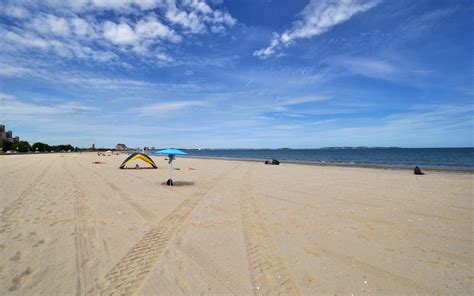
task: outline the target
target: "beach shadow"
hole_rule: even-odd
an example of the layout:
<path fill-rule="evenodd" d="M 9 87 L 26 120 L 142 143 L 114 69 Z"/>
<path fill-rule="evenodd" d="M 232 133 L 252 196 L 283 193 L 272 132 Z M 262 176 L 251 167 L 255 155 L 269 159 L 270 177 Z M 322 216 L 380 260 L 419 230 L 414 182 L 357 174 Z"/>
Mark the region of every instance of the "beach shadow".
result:
<path fill-rule="evenodd" d="M 126 167 L 121 169 L 128 170 L 144 170 L 151 169 L 155 169 L 157 168 L 149 167 L 145 167 L 137 169 L 133 167 Z"/>
<path fill-rule="evenodd" d="M 196 183 L 193 182 L 185 181 L 173 181 L 173 186 L 179 186 L 177 187 L 182 186 L 192 186 Z M 168 182 L 162 182 L 161 185 L 168 186 L 167 183 Z"/>

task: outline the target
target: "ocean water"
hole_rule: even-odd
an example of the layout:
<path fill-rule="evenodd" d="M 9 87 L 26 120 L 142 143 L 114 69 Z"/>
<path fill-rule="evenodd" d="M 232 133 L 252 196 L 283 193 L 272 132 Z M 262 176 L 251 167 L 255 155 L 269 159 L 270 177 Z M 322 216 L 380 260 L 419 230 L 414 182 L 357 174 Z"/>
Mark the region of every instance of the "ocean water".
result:
<path fill-rule="evenodd" d="M 368 149 L 203 149 L 199 150 L 195 149 L 185 149 L 191 156 L 198 157 L 241 159 L 263 160 L 275 158 L 281 161 L 292 162 L 317 163 L 329 163 L 355 165 L 393 167 L 411 167 L 418 166 L 428 168 L 441 168 L 453 169 L 474 170 L 474 148 L 370 148 Z"/>

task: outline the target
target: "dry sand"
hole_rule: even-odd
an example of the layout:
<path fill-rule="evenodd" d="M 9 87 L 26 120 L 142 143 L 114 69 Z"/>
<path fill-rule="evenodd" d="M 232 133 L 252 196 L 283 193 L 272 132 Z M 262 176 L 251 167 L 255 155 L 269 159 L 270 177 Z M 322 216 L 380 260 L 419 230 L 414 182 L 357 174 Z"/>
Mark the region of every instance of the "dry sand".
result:
<path fill-rule="evenodd" d="M 177 186 L 168 187 L 163 184 L 168 175 L 167 162 L 162 158 L 155 157 L 159 170 L 120 170 L 116 168 L 126 156 L 99 157 L 94 153 L 70 154 L 0 156 L 0 295 L 90 295 L 128 294 L 151 295 L 252 294 L 355 295 L 446 294 L 473 295 L 473 174 L 441 172 L 431 172 L 424 176 L 414 176 L 411 171 L 403 170 L 327 167 L 287 164 L 272 166 L 249 162 L 177 158 L 174 178 Z M 101 160 L 106 164 L 92 164 Z"/>

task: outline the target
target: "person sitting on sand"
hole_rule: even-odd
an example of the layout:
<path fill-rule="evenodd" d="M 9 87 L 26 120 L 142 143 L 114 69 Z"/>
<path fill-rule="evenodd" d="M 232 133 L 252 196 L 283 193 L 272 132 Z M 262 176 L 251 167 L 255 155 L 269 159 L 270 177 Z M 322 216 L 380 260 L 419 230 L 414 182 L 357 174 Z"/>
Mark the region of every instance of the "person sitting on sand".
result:
<path fill-rule="evenodd" d="M 414 169 L 414 174 L 417 175 L 424 175 L 424 173 L 417 165 Z"/>

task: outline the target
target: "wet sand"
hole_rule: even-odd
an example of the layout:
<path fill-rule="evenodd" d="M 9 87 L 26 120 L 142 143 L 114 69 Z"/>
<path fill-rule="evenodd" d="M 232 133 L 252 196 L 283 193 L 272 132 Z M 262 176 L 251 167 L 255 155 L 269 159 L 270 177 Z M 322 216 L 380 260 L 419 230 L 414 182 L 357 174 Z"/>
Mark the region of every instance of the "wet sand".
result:
<path fill-rule="evenodd" d="M 279 166 L 268 166 L 253 162 L 179 158 L 175 161 L 174 187 L 164 186 L 169 173 L 165 158 L 153 157 L 160 169 L 118 170 L 125 155 L 99 157 L 93 153 L 0 156 L 0 295 L 89 295 L 130 294 L 147 295 L 250 294 L 353 295 L 448 294 L 473 295 L 473 220 L 474 174 L 433 171 L 424 176 L 414 176 L 410 170 L 380 169 L 283 164 Z M 105 164 L 92 164 L 96 160 Z"/>

